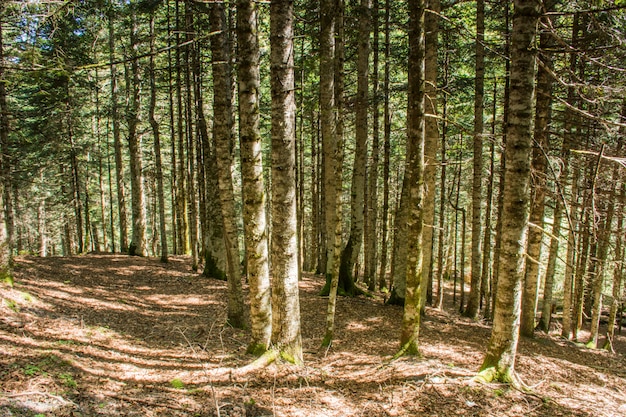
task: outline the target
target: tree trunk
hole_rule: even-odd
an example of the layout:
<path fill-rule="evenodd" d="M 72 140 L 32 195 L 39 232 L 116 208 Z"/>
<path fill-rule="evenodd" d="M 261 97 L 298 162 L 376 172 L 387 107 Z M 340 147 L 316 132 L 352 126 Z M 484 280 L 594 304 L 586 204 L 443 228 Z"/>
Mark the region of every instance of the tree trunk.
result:
<path fill-rule="evenodd" d="M 0 279 L 4 279 L 11 276 L 10 270 L 12 253 L 12 222 L 9 222 L 9 216 L 12 220 L 12 211 L 10 203 L 10 170 L 8 148 L 8 144 L 10 128 L 9 119 L 9 111 L 7 103 L 4 61 L 3 26 L 0 18 L 0 205 Z M 4 4 L 0 5 L 0 15 L 3 15 Z"/>
<path fill-rule="evenodd" d="M 482 193 L 483 165 L 484 99 L 485 57 L 484 39 L 485 23 L 485 7 L 484 0 L 477 0 L 476 32 L 475 82 L 474 109 L 473 152 L 472 212 L 471 270 L 471 281 L 467 307 L 465 311 L 466 316 L 475 319 L 479 314 L 482 260 L 481 262 L 482 248 L 481 242 L 482 236 Z"/>
<path fill-rule="evenodd" d="M 339 282 L 339 264 L 341 249 L 341 233 L 342 229 L 341 216 L 342 165 L 343 161 L 343 127 L 339 111 L 342 104 L 343 84 L 343 0 L 322 0 L 320 6 L 320 99 L 323 164 L 324 206 L 326 249 L 326 284 L 329 298 L 327 307 L 326 324 L 326 330 L 322 345 L 329 346 L 333 339 L 336 302 L 337 293 Z"/>
<path fill-rule="evenodd" d="M 172 33 L 171 18 L 170 1 L 167 1 L 167 29 L 168 49 L 167 53 L 168 61 L 168 104 L 170 140 L 171 144 L 170 151 L 171 155 L 170 162 L 170 173 L 171 177 L 170 186 L 171 216 L 172 254 L 179 254 L 178 245 L 178 234 L 179 236 L 178 224 L 179 214 L 177 208 L 178 183 L 176 149 L 176 132 L 174 94 L 174 76 L 173 72 L 174 68 L 174 63 L 172 57 Z"/>
<path fill-rule="evenodd" d="M 611 239 L 613 219 L 615 212 L 616 191 L 620 184 L 620 164 L 613 162 L 611 183 L 609 193 L 613 198 L 607 203 L 603 205 L 604 210 L 600 210 L 600 217 L 604 213 L 604 218 L 600 220 L 599 230 L 597 232 L 598 247 L 596 256 L 592 261 L 595 265 L 594 274 L 591 278 L 592 287 L 591 289 L 592 307 L 590 337 L 587 346 L 591 348 L 596 348 L 598 343 L 600 317 L 602 308 L 604 276 L 604 272 L 607 255 Z M 603 156 L 604 145 L 602 145 L 598 158 L 598 162 L 591 191 L 595 193 L 596 182 Z M 620 141 L 617 148 L 617 155 L 621 155 L 623 147 Z M 597 212 L 595 204 L 592 204 L 593 211 Z"/>
<path fill-rule="evenodd" d="M 223 3 L 215 3 L 210 5 L 210 18 L 211 30 L 217 33 L 211 39 L 213 82 L 214 92 L 219 90 L 220 94 L 214 94 L 214 112 L 213 139 L 217 162 L 220 205 L 224 228 L 224 237 L 227 261 L 227 276 L 229 292 L 228 307 L 228 321 L 235 327 L 240 328 L 244 326 L 244 317 L 237 221 L 235 206 L 235 200 L 232 175 L 234 166 L 233 151 L 234 146 L 233 123 L 233 113 L 231 91 L 231 82 L 230 53 L 225 9 Z"/>
<path fill-rule="evenodd" d="M 176 90 L 177 112 L 177 133 L 176 131 L 178 162 L 178 173 L 177 175 L 179 182 L 177 189 L 177 201 L 176 206 L 177 210 L 178 254 L 187 254 L 189 251 L 189 237 L 188 196 L 188 178 L 186 172 L 186 161 L 189 156 L 185 154 L 185 123 L 191 123 L 191 120 L 184 121 L 183 91 L 182 88 L 184 84 L 182 78 L 183 66 L 181 60 L 182 48 L 177 47 L 175 56 L 176 66 Z M 184 27 L 181 26 L 180 7 L 180 0 L 176 0 L 176 46 L 181 44 L 180 34 L 184 32 Z"/>
<path fill-rule="evenodd" d="M 406 286 L 406 293 L 400 340 L 402 352 L 409 354 L 418 354 L 421 304 L 421 286 L 425 285 L 422 266 L 423 255 L 422 248 L 424 182 L 425 109 L 425 31 L 424 26 L 425 0 L 409 0 L 409 42 L 408 77 L 407 144 L 406 176 L 409 184 L 408 199 L 408 219 Z"/>
<path fill-rule="evenodd" d="M 130 102 L 127 111 L 129 152 L 130 156 L 130 168 L 132 195 L 132 216 L 133 222 L 131 242 L 129 248 L 129 255 L 134 256 L 143 256 L 147 255 L 146 238 L 146 214 L 141 143 L 141 139 L 137 130 L 140 120 L 140 86 L 141 82 L 138 61 L 138 29 L 135 6 L 131 4 L 131 31 L 130 35 L 131 41 L 131 73 L 128 78 L 132 77 L 131 83 L 128 87 L 130 91 Z"/>
<path fill-rule="evenodd" d="M 606 343 L 604 348 L 613 351 L 612 345 L 614 336 L 615 324 L 618 309 L 622 299 L 623 264 L 617 261 L 614 266 L 613 277 L 612 300 L 610 308 L 609 317 L 606 335 Z M 623 243 L 624 229 L 624 213 L 626 209 L 624 202 L 626 199 L 626 183 L 622 182 L 620 197 L 621 202 L 619 206 L 621 210 L 617 209 L 617 224 L 616 231 L 615 254 L 615 259 L 624 259 Z M 626 121 L 626 102 L 624 102 L 622 109 L 622 122 Z"/>
<path fill-rule="evenodd" d="M 243 187 L 243 211 L 246 245 L 247 270 L 250 287 L 250 312 L 252 336 L 249 352 L 258 354 L 266 350 L 270 343 L 272 319 L 268 255 L 268 239 L 267 235 L 261 142 L 259 127 L 259 92 L 260 86 L 259 63 L 259 48 L 257 34 L 257 14 L 256 3 L 250 0 L 237 0 L 237 32 L 239 48 L 239 64 L 238 68 L 239 84 L 239 108 L 240 130 L 241 164 Z"/>
<path fill-rule="evenodd" d="M 354 157 L 354 164 L 352 174 L 351 197 L 351 225 L 349 238 L 341 254 L 341 262 L 339 274 L 340 291 L 352 290 L 355 286 L 351 283 L 356 277 L 351 276 L 358 259 L 362 243 L 364 226 L 365 182 L 367 159 L 368 120 L 368 97 L 370 40 L 371 12 L 371 0 L 360 0 L 358 56 L 357 69 L 357 89 L 355 117 L 356 128 L 355 133 L 356 146 Z M 353 295 L 351 291 L 347 295 Z"/>
<path fill-rule="evenodd" d="M 383 105 L 384 133 L 383 156 L 383 204 L 382 209 L 381 254 L 379 284 L 379 289 L 386 288 L 387 278 L 387 267 L 388 251 L 387 247 L 388 237 L 389 211 L 389 192 L 390 170 L 390 148 L 391 130 L 390 93 L 390 0 L 385 0 L 385 18 L 384 29 L 385 33 L 384 74 L 383 91 L 384 101 Z"/>
<path fill-rule="evenodd" d="M 518 341 L 520 309 L 524 268 L 524 254 L 529 212 L 529 188 L 532 130 L 532 101 L 534 86 L 534 73 L 536 52 L 531 46 L 534 42 L 537 30 L 537 21 L 541 11 L 541 3 L 537 1 L 526 1 L 516 0 L 511 38 L 511 87 L 509 107 L 509 123 L 507 129 L 506 165 L 504 200 L 502 243 L 498 288 L 494 313 L 494 322 L 487 353 L 480 371 L 480 378 L 488 381 L 497 380 L 504 382 L 518 382 L 514 372 L 514 367 Z"/>
<path fill-rule="evenodd" d="M 116 185 L 117 192 L 120 240 L 120 248 L 121 252 L 128 252 L 128 224 L 126 208 L 126 195 L 124 181 L 124 174 L 122 148 L 118 109 L 118 96 L 117 71 L 115 53 L 115 13 L 112 8 L 109 12 L 108 32 L 109 40 L 109 58 L 110 62 L 111 116 L 114 143 L 115 163 Z"/>
<path fill-rule="evenodd" d="M 425 283 L 422 287 L 422 311 L 427 302 L 432 303 L 433 260 L 435 218 L 436 192 L 437 153 L 439 146 L 439 135 L 437 115 L 437 79 L 438 67 L 437 62 L 438 54 L 439 14 L 441 9 L 440 0 L 428 0 L 429 11 L 425 16 L 425 41 L 426 45 L 425 60 L 425 110 L 426 114 L 425 125 L 425 141 L 424 194 L 424 218 L 423 241 L 423 268 L 422 272 Z"/>
<path fill-rule="evenodd" d="M 273 348 L 280 352 L 281 356 L 297 364 L 301 364 L 303 360 L 300 324 L 299 289 L 299 256 L 297 240 L 295 126 L 295 116 L 296 112 L 293 46 L 293 0 L 276 0 L 271 3 L 270 12 L 271 73 L 272 119 L 272 264 L 272 332 L 271 341 Z"/>
<path fill-rule="evenodd" d="M 378 0 L 374 0 L 373 7 L 373 41 L 372 102 L 373 109 L 372 116 L 372 158 L 368 178 L 367 207 L 365 227 L 364 244 L 364 262 L 365 266 L 364 275 L 364 279 L 368 284 L 368 290 L 373 291 L 376 289 L 378 276 L 377 271 L 378 236 L 377 235 L 378 205 L 378 178 L 380 130 L 379 91 L 379 5 Z"/>
<path fill-rule="evenodd" d="M 159 124 L 155 117 L 155 111 L 157 102 L 154 57 L 155 46 L 154 41 L 155 34 L 154 31 L 154 14 L 150 15 L 150 50 L 151 52 L 149 65 L 150 87 L 149 121 L 153 132 L 154 141 L 155 164 L 157 187 L 157 194 L 159 217 L 159 231 L 161 251 L 160 258 L 161 262 L 168 263 L 168 248 L 166 226 L 164 189 L 161 150 L 160 135 Z"/>
<path fill-rule="evenodd" d="M 548 162 L 546 158 L 548 154 L 550 141 L 549 127 L 551 122 L 552 91 L 551 60 L 550 54 L 545 52 L 542 56 L 543 66 L 538 67 L 537 78 L 537 87 L 536 110 L 534 132 L 534 141 L 532 161 L 533 195 L 529 220 L 532 225 L 528 233 L 527 260 L 524 283 L 520 329 L 521 336 L 533 337 L 534 335 L 539 285 L 539 272 L 544 224 L 544 217 Z M 550 49 L 552 34 L 543 32 L 540 37 L 540 49 L 544 51 Z M 549 10 L 553 7 L 547 1 L 546 6 Z"/>

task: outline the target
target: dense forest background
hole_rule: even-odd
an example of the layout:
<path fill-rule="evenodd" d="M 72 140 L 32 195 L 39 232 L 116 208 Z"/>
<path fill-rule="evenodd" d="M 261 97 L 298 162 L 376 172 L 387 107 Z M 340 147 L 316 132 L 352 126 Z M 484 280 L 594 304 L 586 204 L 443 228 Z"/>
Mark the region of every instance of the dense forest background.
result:
<path fill-rule="evenodd" d="M 622 309 L 624 258 L 626 84 L 626 7 L 622 1 L 533 2 L 534 12 L 519 16 L 525 5 L 504 1 L 294 1 L 292 42 L 278 49 L 271 33 L 270 2 L 260 2 L 244 13 L 246 2 L 85 0 L 81 1 L 4 1 L 0 7 L 1 181 L 7 244 L 11 254 L 68 255 L 95 252 L 122 252 L 143 256 L 191 255 L 193 269 L 215 278 L 237 275 L 241 265 L 251 282 L 263 266 L 256 263 L 260 235 L 270 236 L 269 263 L 278 264 L 282 224 L 291 221 L 278 197 L 294 192 L 298 270 L 326 274 L 330 279 L 324 291 L 352 296 L 369 291 L 389 291 L 387 303 L 404 304 L 408 293 L 421 292 L 419 305 L 442 306 L 445 282 L 452 281 L 453 299 L 461 313 L 473 318 L 494 316 L 499 281 L 508 292 L 508 277 L 499 277 L 502 240 L 513 227 L 506 211 L 507 173 L 507 138 L 515 166 L 518 116 L 526 113 L 528 180 L 521 193 L 523 279 L 515 281 L 521 302 L 521 334 L 532 336 L 536 327 L 547 331 L 556 315 L 564 337 L 576 339 L 586 320 L 591 320 L 590 347 L 597 346 L 601 314 L 614 324 Z M 285 176 L 292 169 L 278 153 L 277 116 L 292 114 L 276 105 L 274 85 L 286 85 L 274 53 L 285 50 L 293 84 L 293 179 Z M 520 48 L 515 37 L 524 22 L 533 27 L 528 46 Z M 411 279 L 411 258 L 418 251 L 419 284 Z M 422 120 L 420 146 L 412 136 L 418 119 Z M 607 327 L 606 347 L 612 350 L 613 325 Z M 236 319 L 236 298 L 229 305 L 230 319 Z M 515 99 L 526 93 L 529 106 Z M 515 83 L 525 73 L 529 84 Z M 262 315 L 262 306 L 251 306 Z"/>

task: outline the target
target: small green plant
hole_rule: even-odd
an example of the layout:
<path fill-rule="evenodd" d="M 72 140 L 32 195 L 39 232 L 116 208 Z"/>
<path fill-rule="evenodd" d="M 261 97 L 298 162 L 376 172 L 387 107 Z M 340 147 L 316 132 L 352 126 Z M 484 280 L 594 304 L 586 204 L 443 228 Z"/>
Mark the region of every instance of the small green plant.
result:
<path fill-rule="evenodd" d="M 9 299 L 4 299 L 4 302 L 7 307 L 13 311 L 17 313 L 18 313 L 20 309 L 18 304 L 13 300 Z"/>
<path fill-rule="evenodd" d="M 62 373 L 64 374 L 59 374 L 58 377 L 65 386 L 69 388 L 76 388 L 77 384 L 72 374 L 66 373 Z"/>
<path fill-rule="evenodd" d="M 171 386 L 176 389 L 184 389 L 185 387 L 185 385 L 183 381 L 177 378 L 174 379 L 170 381 L 170 383 Z"/>
<path fill-rule="evenodd" d="M 33 416 L 35 417 L 46 417 L 45 414 L 40 413 L 35 415 Z"/>
<path fill-rule="evenodd" d="M 33 300 L 32 296 L 29 293 L 23 292 L 22 295 L 23 300 L 27 302 L 32 302 Z"/>
<path fill-rule="evenodd" d="M 243 403 L 245 404 L 243 405 L 250 407 L 255 405 L 256 403 L 256 401 L 252 398 L 251 398 Z"/>
<path fill-rule="evenodd" d="M 42 372 L 41 368 L 38 367 L 38 366 L 31 364 L 27 364 L 24 368 L 24 374 L 27 376 L 32 376 L 34 375 Z"/>
<path fill-rule="evenodd" d="M 500 397 L 505 394 L 505 390 L 500 388 L 494 390 L 494 394 L 496 397 Z"/>

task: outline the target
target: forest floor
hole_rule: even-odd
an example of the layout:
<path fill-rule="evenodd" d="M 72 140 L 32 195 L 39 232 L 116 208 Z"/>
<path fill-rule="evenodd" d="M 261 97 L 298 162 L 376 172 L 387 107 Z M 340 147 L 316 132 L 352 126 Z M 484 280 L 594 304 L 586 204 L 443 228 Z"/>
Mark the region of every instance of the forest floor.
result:
<path fill-rule="evenodd" d="M 253 416 L 328 416 L 626 416 L 626 336 L 617 336 L 614 345 L 617 353 L 587 349 L 553 335 L 537 334 L 536 339 L 521 339 L 516 368 L 523 381 L 533 389 L 525 393 L 502 384 L 480 384 L 471 381 L 483 359 L 490 332 L 489 325 L 460 317 L 451 304 L 446 312 L 428 308 L 421 329 L 421 358 L 405 357 L 391 361 L 397 350 L 402 309 L 383 305 L 383 295 L 338 300 L 335 340 L 330 349 L 319 349 L 325 326 L 326 299 L 317 295 L 323 284 L 323 278 L 306 274 L 301 282 L 302 331 L 305 365 L 301 367 L 282 364 L 246 372 L 240 369 L 254 360 L 245 352 L 250 333 L 225 325 L 226 283 L 193 274 L 188 258 L 174 256 L 169 264 L 161 264 L 157 259 L 95 254 L 68 258 L 17 257 L 14 285 L 0 284 L 0 417 L 9 416 Z"/>

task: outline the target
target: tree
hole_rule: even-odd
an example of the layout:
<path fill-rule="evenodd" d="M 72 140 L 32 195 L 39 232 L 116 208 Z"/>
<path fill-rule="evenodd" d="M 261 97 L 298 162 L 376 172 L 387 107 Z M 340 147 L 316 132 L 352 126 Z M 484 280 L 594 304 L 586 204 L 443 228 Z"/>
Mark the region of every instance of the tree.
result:
<path fill-rule="evenodd" d="M 8 174 L 8 158 L 4 151 L 7 149 L 8 140 L 10 128 L 9 123 L 9 111 L 7 101 L 6 81 L 4 65 L 5 61 L 4 56 L 3 29 L 2 19 L 0 19 L 0 148 L 2 152 L 0 159 L 0 196 L 0 226 L 0 279 L 5 279 L 7 275 L 10 276 L 10 269 L 12 253 L 11 243 L 6 221 L 6 213 L 5 208 L 7 203 L 6 198 L 8 194 L 5 189 L 10 188 Z M 3 16 L 4 6 L 0 4 L 0 16 Z"/>
<path fill-rule="evenodd" d="M 141 82 L 138 59 L 138 29 L 136 5 L 130 3 L 130 42 L 131 54 L 130 69 L 131 73 L 127 78 L 131 80 L 130 85 L 126 87 L 130 88 L 130 98 L 127 110 L 128 133 L 127 137 L 130 157 L 130 168 L 132 197 L 131 201 L 132 211 L 132 236 L 129 251 L 129 255 L 145 256 L 147 252 L 146 241 L 146 210 L 143 177 L 143 165 L 142 158 L 141 137 L 137 130 L 140 122 L 140 98 L 141 92 L 140 88 Z"/>
<path fill-rule="evenodd" d="M 406 176 L 409 180 L 403 185 L 408 185 L 408 219 L 406 287 L 406 294 L 400 339 L 401 351 L 410 354 L 418 354 L 421 305 L 421 286 L 425 285 L 422 267 L 423 255 L 422 248 L 424 181 L 425 106 L 425 33 L 424 28 L 425 0 L 409 0 L 409 58 L 408 65 L 409 83 L 407 117 L 407 147 Z"/>
<path fill-rule="evenodd" d="M 235 202 L 232 173 L 234 164 L 233 155 L 234 142 L 233 133 L 233 116 L 230 57 L 230 51 L 225 10 L 223 3 L 215 3 L 210 5 L 210 22 L 212 30 L 217 33 L 211 39 L 213 82 L 213 89 L 222 93 L 214 95 L 214 112 L 213 139 L 216 156 L 221 213 L 224 226 L 224 237 L 227 261 L 226 270 L 229 289 L 228 312 L 228 321 L 235 327 L 244 327 L 243 305 L 237 221 L 236 221 Z"/>
<path fill-rule="evenodd" d="M 518 383 L 514 370 L 515 359 L 519 334 L 519 324 L 524 266 L 524 254 L 529 212 L 529 184 L 532 134 L 532 100 L 535 84 L 534 74 L 536 51 L 532 46 L 537 32 L 537 23 L 541 9 L 541 2 L 534 0 L 516 0 L 514 4 L 513 27 L 511 35 L 511 70 L 510 79 L 511 85 L 505 154 L 506 162 L 503 216 L 502 245 L 500 253 L 498 284 L 494 313 L 494 322 L 486 356 L 481 367 L 478 379 L 486 381 L 497 380 L 503 382 Z"/>
<path fill-rule="evenodd" d="M 369 82 L 370 29 L 371 23 L 371 0 L 361 0 L 359 11 L 359 35 L 357 73 L 358 85 L 357 90 L 355 123 L 356 123 L 355 139 L 356 143 L 352 175 L 351 194 L 351 203 L 350 234 L 341 255 L 341 261 L 339 275 L 339 281 L 340 291 L 349 295 L 353 295 L 355 290 L 353 273 L 354 267 L 358 259 L 362 242 L 364 226 L 365 189 L 366 185 L 365 178 L 367 161 L 368 117 L 369 99 L 368 101 Z"/>
<path fill-rule="evenodd" d="M 272 109 L 272 274 L 272 325 L 271 346 L 290 362 L 302 364 L 302 345 L 300 329 L 299 286 L 299 254 L 297 240 L 296 185 L 295 124 L 296 106 L 295 99 L 293 21 L 293 0 L 273 0 L 270 5 L 271 81 Z"/>
<path fill-rule="evenodd" d="M 151 52 L 149 66 L 150 90 L 149 121 L 153 132 L 154 140 L 155 167 L 156 173 L 159 219 L 159 234 L 161 249 L 161 262 L 168 263 L 168 251 L 165 210 L 165 198 L 161 151 L 161 145 L 159 123 L 156 119 L 155 114 L 157 99 L 154 54 L 155 50 L 154 11 L 150 16 L 150 50 Z"/>
<path fill-rule="evenodd" d="M 247 351 L 258 354 L 263 353 L 269 346 L 271 335 L 271 327 L 272 319 L 268 253 L 268 242 L 265 207 L 265 196 L 260 133 L 259 128 L 259 90 L 260 86 L 259 63 L 259 48 L 257 34 L 257 6 L 252 0 L 237 0 L 237 36 L 239 48 L 238 54 L 239 106 L 241 161 L 244 212 L 243 213 L 246 245 L 246 263 L 250 289 L 250 311 L 252 339 Z"/>
<path fill-rule="evenodd" d="M 482 250 L 481 242 L 482 236 L 482 197 L 483 163 L 484 105 L 485 54 L 485 7 L 484 0 L 477 0 L 476 27 L 476 47 L 474 109 L 473 152 L 472 212 L 471 272 L 471 286 L 465 315 L 472 318 L 476 318 L 479 312 L 480 300 L 481 272 L 482 262 L 481 258 Z"/>
<path fill-rule="evenodd" d="M 320 99 L 322 147 L 323 159 L 323 180 L 325 204 L 324 218 L 326 242 L 326 264 L 325 269 L 329 300 L 327 308 L 327 314 L 326 333 L 322 342 L 322 346 L 329 346 L 332 341 L 334 332 L 334 320 L 339 279 L 339 267 L 342 230 L 341 213 L 342 175 L 343 151 L 343 125 L 339 113 L 341 106 L 343 90 L 343 30 L 342 26 L 343 0 L 322 0 L 320 6 Z M 334 38 L 337 37 L 337 45 Z"/>

